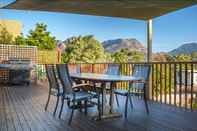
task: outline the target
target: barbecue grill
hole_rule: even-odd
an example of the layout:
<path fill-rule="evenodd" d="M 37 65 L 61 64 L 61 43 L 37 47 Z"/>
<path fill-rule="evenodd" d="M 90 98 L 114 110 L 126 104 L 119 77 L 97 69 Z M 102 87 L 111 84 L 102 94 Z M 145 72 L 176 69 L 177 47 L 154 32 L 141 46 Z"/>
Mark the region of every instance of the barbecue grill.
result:
<path fill-rule="evenodd" d="M 31 66 L 31 61 L 28 59 L 23 59 L 13 58 L 9 58 L 7 65 L 3 65 L 8 67 L 7 68 L 9 72 L 8 82 L 11 84 L 25 84 L 29 85 L 30 83 L 31 69 L 33 69 L 32 64 Z"/>

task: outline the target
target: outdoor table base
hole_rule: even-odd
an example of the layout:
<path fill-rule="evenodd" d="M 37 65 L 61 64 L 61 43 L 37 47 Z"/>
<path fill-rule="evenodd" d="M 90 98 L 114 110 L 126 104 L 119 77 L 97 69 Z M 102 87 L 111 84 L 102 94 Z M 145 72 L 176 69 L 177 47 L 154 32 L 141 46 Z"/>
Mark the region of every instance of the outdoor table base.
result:
<path fill-rule="evenodd" d="M 103 113 L 102 112 L 100 119 L 99 116 L 98 111 L 96 114 L 92 114 L 91 116 L 93 120 L 97 120 L 95 121 L 102 119 L 100 120 L 105 119 L 118 118 L 122 117 L 122 114 L 119 112 L 115 110 L 114 109 L 111 113 L 109 110 L 109 108 L 107 109 L 105 109 Z"/>
<path fill-rule="evenodd" d="M 110 99 L 109 103 L 111 104 L 107 105 L 106 96 L 107 93 L 106 92 L 106 83 L 102 83 L 102 86 L 105 86 L 104 88 L 101 89 L 103 89 L 102 92 L 103 96 L 102 97 L 102 102 L 101 107 L 102 105 L 101 110 L 101 117 L 100 115 L 101 119 L 115 118 L 119 118 L 122 117 L 122 114 L 117 111 L 113 108 L 114 100 L 114 93 L 113 91 L 116 83 L 110 82 Z M 96 120 L 99 120 L 99 116 L 98 114 L 95 116 L 92 117 Z"/>
<path fill-rule="evenodd" d="M 98 115 L 94 116 L 92 116 L 92 119 L 96 121 L 102 120 L 105 119 L 118 118 L 122 117 L 122 114 L 116 112 L 116 113 L 109 114 L 103 115 L 101 116 L 101 120 Z"/>

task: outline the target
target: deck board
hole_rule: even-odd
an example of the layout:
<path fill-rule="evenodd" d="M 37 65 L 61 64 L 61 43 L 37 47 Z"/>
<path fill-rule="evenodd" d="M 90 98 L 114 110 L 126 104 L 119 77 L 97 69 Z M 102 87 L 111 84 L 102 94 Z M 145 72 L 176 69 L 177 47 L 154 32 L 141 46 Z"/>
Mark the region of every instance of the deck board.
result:
<path fill-rule="evenodd" d="M 46 87 L 41 86 L 33 85 L 29 87 L 22 86 L 14 87 L 0 85 L 0 131 L 66 131 L 117 131 L 167 131 L 197 131 L 197 127 L 196 123 L 197 119 L 197 111 L 192 112 L 187 110 L 181 109 L 163 104 L 153 102 L 149 102 L 150 112 L 148 116 L 145 110 L 143 101 L 138 98 L 133 98 L 134 104 L 134 109 L 128 109 L 128 119 L 123 118 L 109 119 L 108 120 L 96 121 L 91 120 L 90 116 L 86 116 L 78 111 L 75 112 L 71 127 L 67 125 L 68 120 L 70 111 L 65 107 L 61 120 L 56 115 L 55 118 L 52 114 L 54 105 L 55 98 L 53 96 L 47 111 L 44 111 L 44 108 L 47 96 L 48 91 Z M 88 111 L 89 114 L 95 112 L 96 108 L 93 108 Z M 122 97 L 121 104 L 123 108 L 124 102 Z M 120 107 L 119 111 L 124 111 L 124 109 Z"/>

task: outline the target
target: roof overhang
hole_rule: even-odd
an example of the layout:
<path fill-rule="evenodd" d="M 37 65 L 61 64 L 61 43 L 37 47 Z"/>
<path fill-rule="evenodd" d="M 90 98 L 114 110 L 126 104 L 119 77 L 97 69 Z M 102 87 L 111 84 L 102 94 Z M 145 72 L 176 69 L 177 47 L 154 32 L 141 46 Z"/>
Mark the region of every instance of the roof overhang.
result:
<path fill-rule="evenodd" d="M 30 10 L 46 11 L 61 12 L 80 14 L 94 15 L 99 16 L 104 16 L 117 17 L 128 18 L 144 20 L 152 19 L 159 16 L 187 7 L 197 4 L 197 0 L 16 0 L 15 2 L 3 8 L 9 9 Z"/>

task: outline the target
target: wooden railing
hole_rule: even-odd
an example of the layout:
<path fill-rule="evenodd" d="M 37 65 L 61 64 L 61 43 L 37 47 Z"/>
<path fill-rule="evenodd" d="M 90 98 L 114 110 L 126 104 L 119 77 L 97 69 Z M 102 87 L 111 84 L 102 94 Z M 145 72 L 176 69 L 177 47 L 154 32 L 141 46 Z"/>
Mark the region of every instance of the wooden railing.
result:
<path fill-rule="evenodd" d="M 150 64 L 152 68 L 151 67 L 150 86 L 148 91 L 149 95 L 149 99 L 156 102 L 167 104 L 179 107 L 186 109 L 190 109 L 192 110 L 196 108 L 197 108 L 197 102 L 196 98 L 197 90 L 197 62 L 151 62 L 149 63 L 128 63 L 120 64 L 121 69 L 120 70 L 121 75 L 132 75 L 132 70 L 134 65 L 137 64 Z M 70 64 L 70 70 L 73 71 L 77 68 L 75 67 L 79 65 L 81 73 L 82 72 L 105 73 L 107 69 L 108 65 L 108 64 L 105 63 L 101 64 L 100 63 L 96 64 L 92 64 Z M 117 88 L 123 89 L 124 90 L 128 88 L 128 83 L 124 82 L 120 82 L 122 83 L 117 83 Z"/>
<path fill-rule="evenodd" d="M 196 108 L 196 101 L 197 81 L 197 63 L 195 62 L 170 62 L 165 63 L 152 63 L 152 100 L 158 102 L 173 105 L 178 107 L 182 107 L 186 109 L 192 109 Z"/>

